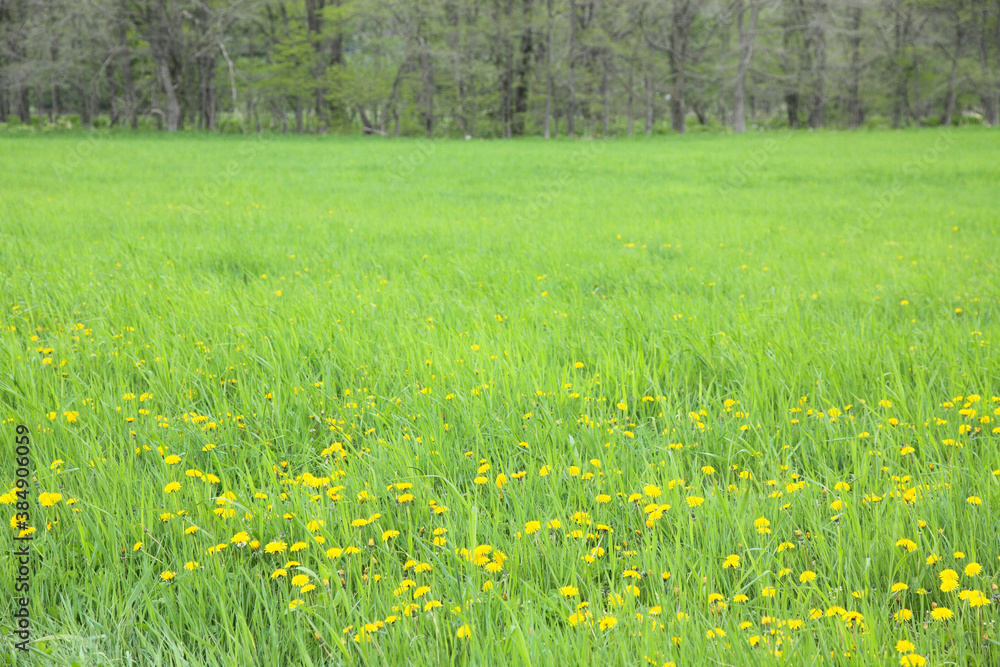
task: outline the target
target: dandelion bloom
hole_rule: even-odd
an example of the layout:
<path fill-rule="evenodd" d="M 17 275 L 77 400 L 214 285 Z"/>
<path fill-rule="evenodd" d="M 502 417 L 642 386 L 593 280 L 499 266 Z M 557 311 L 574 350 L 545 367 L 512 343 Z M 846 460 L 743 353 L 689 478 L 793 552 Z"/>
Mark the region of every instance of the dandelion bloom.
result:
<path fill-rule="evenodd" d="M 46 492 L 39 495 L 39 504 L 45 507 L 51 507 L 63 499 L 60 493 L 50 493 Z"/>
<path fill-rule="evenodd" d="M 608 615 L 601 618 L 599 622 L 599 626 L 601 630 L 612 629 L 617 623 L 616 617 Z"/>
<path fill-rule="evenodd" d="M 302 574 L 294 576 L 291 580 L 292 585 L 299 587 L 303 586 L 308 583 L 309 579 L 308 575 Z"/>
<path fill-rule="evenodd" d="M 696 496 L 690 496 L 685 499 L 687 503 L 691 508 L 695 508 L 703 504 L 704 498 Z"/>
<path fill-rule="evenodd" d="M 964 574 L 970 577 L 978 575 L 982 571 L 982 567 L 978 563 L 974 562 L 970 562 L 964 569 Z"/>
<path fill-rule="evenodd" d="M 170 494 L 168 493 L 173 493 L 177 491 L 181 488 L 181 484 L 175 481 L 167 484 L 164 488 L 164 492 Z"/>
<path fill-rule="evenodd" d="M 943 607 L 939 607 L 931 611 L 931 616 L 934 620 L 941 621 L 946 621 L 952 618 L 954 614 L 950 609 Z"/>
<path fill-rule="evenodd" d="M 900 658 L 900 665 L 903 667 L 924 667 L 927 663 L 926 658 L 917 654 L 910 653 L 912 654 L 905 655 Z"/>
<path fill-rule="evenodd" d="M 798 580 L 802 583 L 808 583 L 816 580 L 816 573 L 810 570 L 805 570 L 807 571 L 802 572 Z"/>
<path fill-rule="evenodd" d="M 460 639 L 465 638 L 470 638 L 471 634 L 471 627 L 467 624 L 462 626 L 457 630 L 456 634 L 456 638 Z"/>
<path fill-rule="evenodd" d="M 176 576 L 175 572 L 168 570 L 164 570 L 160 575 L 161 580 L 168 581 L 172 580 Z"/>
<path fill-rule="evenodd" d="M 541 529 L 541 525 L 540 521 L 534 520 L 528 521 L 525 525 L 525 530 L 526 534 L 532 534 L 539 531 Z"/>
<path fill-rule="evenodd" d="M 562 596 L 567 597 L 572 597 L 578 595 L 578 589 L 573 586 L 568 585 L 560 588 L 559 591 Z"/>
<path fill-rule="evenodd" d="M 648 497 L 653 498 L 659 497 L 661 495 L 661 491 L 660 487 L 653 485 L 647 485 L 643 487 L 643 491 Z"/>
<path fill-rule="evenodd" d="M 988 596 L 978 590 L 969 591 L 969 595 L 965 598 L 971 607 L 982 607 L 990 604 L 990 600 Z"/>
<path fill-rule="evenodd" d="M 740 568 L 740 559 L 738 555 L 728 555 L 723 564 L 723 569 L 730 568 Z"/>
<path fill-rule="evenodd" d="M 287 543 L 280 541 L 273 541 L 268 543 L 265 547 L 265 553 L 279 553 L 283 552 L 287 547 Z"/>
<path fill-rule="evenodd" d="M 908 640 L 903 639 L 897 642 L 895 646 L 897 652 L 902 653 L 907 653 L 911 652 L 916 649 L 914 644 Z"/>
<path fill-rule="evenodd" d="M 905 547 L 909 553 L 917 549 L 917 544 L 913 541 L 907 538 L 900 538 L 894 545 L 900 547 Z"/>
<path fill-rule="evenodd" d="M 891 588 L 891 592 L 895 593 L 901 591 L 906 590 L 909 588 L 907 584 L 902 582 L 898 582 L 893 584 Z"/>
<path fill-rule="evenodd" d="M 771 532 L 770 527 L 770 521 L 764 517 L 760 517 L 754 521 L 754 525 L 758 532 L 762 534 L 768 534 Z"/>

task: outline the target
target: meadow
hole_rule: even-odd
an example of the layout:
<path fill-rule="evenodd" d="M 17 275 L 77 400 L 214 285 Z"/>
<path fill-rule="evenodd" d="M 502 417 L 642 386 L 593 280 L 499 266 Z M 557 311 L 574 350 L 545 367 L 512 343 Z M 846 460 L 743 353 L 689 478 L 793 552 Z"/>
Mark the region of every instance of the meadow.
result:
<path fill-rule="evenodd" d="M 13 490 L 0 496 L 11 518 L 7 539 L 31 536 L 31 655 L 13 648 L 15 558 L 1 560 L 0 627 L 7 664 L 97 665 L 582 664 L 607 665 L 997 665 L 1000 559 L 1000 323 L 1000 132 L 981 128 L 863 132 L 787 132 L 616 140 L 427 141 L 360 138 L 155 136 L 102 133 L 0 138 L 0 470 L 14 482 L 16 425 L 30 427 L 32 468 L 30 527 L 17 528 Z"/>

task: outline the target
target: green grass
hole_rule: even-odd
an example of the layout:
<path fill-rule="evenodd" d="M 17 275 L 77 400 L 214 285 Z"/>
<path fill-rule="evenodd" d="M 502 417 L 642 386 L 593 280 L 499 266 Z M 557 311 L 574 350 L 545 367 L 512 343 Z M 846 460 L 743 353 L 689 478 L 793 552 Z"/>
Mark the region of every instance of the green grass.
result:
<path fill-rule="evenodd" d="M 37 483 L 31 491 L 33 664 L 129 665 L 545 664 L 804 664 L 817 658 L 843 665 L 899 664 L 896 641 L 909 639 L 930 664 L 997 665 L 996 599 L 980 608 L 957 596 L 964 589 L 994 596 L 1000 564 L 1000 374 L 998 366 L 1000 133 L 972 128 L 874 133 L 784 133 L 610 141 L 428 142 L 403 140 L 69 135 L 0 141 L 0 417 L 5 418 L 2 474 L 13 481 L 15 425 L 29 425 Z M 13 558 L 1 562 L 0 625 L 12 660 Z M 493 572 L 461 555 L 481 544 L 502 553 Z M 264 552 L 271 541 L 309 545 L 294 554 Z M 959 588 L 941 591 L 939 571 L 958 571 Z M 948 622 L 929 617 L 934 603 L 955 612 Z M 301 573 L 317 588 L 302 594 L 290 580 Z M 62 495 L 52 507 L 40 507 L 40 492 Z M 229 543 L 242 530 L 260 547 Z M 739 568 L 722 568 L 728 555 L 740 556 Z"/>

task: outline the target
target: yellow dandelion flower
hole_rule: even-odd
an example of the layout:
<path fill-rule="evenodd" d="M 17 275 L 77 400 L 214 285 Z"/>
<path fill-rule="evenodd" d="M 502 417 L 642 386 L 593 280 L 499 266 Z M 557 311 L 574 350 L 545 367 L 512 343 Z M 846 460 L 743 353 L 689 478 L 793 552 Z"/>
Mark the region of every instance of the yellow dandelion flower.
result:
<path fill-rule="evenodd" d="M 62 498 L 62 494 L 51 492 L 44 492 L 39 495 L 39 504 L 45 507 L 51 507 L 58 503 Z"/>
<path fill-rule="evenodd" d="M 934 620 L 941 621 L 946 621 L 954 617 L 954 613 L 950 609 L 943 607 L 939 607 L 931 611 L 931 616 Z"/>

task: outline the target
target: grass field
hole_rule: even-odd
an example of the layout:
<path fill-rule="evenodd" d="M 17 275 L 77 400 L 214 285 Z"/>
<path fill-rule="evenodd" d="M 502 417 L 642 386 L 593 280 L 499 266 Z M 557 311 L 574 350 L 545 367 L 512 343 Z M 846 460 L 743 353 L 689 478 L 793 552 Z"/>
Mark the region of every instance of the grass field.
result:
<path fill-rule="evenodd" d="M 996 665 L 1000 516 L 1000 267 L 1000 132 L 973 128 L 869 133 L 785 133 L 599 141 L 510 142 L 72 135 L 0 139 L 0 405 L 3 477 L 14 482 L 16 425 L 28 425 L 35 471 L 30 493 L 32 654 L 19 663 L 99 665 L 572 664 L 705 664 Z M 0 617 L 8 660 L 14 660 L 14 558 L 3 559 Z M 0 496 L 14 516 L 14 493 Z"/>

